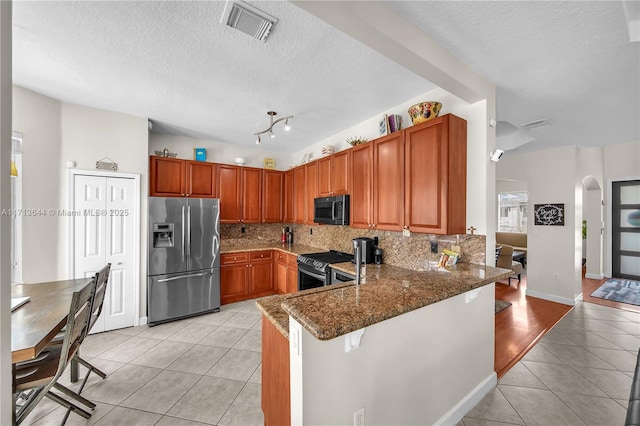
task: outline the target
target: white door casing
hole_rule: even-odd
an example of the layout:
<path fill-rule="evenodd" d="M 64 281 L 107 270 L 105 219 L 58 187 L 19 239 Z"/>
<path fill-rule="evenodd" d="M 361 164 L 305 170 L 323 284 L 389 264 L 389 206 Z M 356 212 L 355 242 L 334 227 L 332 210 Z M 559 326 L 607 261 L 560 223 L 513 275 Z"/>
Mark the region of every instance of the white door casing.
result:
<path fill-rule="evenodd" d="M 72 270 L 75 278 L 91 276 L 106 264 L 111 262 L 111 271 L 102 314 L 92 331 L 97 332 L 138 325 L 138 265 L 139 261 L 138 244 L 140 234 L 138 208 L 138 179 L 126 176 L 87 174 L 79 171 L 72 174 L 71 181 L 73 196 L 71 209 L 73 224 Z"/>

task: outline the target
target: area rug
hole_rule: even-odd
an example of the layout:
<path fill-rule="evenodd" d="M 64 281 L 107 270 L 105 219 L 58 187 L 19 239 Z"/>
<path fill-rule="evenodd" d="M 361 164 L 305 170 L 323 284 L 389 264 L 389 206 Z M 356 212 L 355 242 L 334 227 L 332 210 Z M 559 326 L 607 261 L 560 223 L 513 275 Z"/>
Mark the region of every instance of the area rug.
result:
<path fill-rule="evenodd" d="M 507 308 L 512 305 L 510 302 L 506 302 L 501 300 L 497 300 L 496 298 L 495 303 L 495 314 L 497 314 Z"/>
<path fill-rule="evenodd" d="M 600 298 L 640 306 L 640 282 L 638 281 L 623 279 L 609 279 L 591 294 L 592 297 Z"/>

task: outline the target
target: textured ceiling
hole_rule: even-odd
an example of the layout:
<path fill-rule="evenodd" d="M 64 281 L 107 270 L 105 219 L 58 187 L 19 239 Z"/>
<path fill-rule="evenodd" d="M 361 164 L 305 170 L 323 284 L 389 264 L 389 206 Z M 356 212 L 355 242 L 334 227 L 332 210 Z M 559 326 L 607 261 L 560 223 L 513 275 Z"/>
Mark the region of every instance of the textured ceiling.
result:
<path fill-rule="evenodd" d="M 60 100 L 151 118 L 155 131 L 180 134 L 236 144 L 255 146 L 255 132 L 268 128 L 267 110 L 275 110 L 280 116 L 293 114 L 292 130 L 285 134 L 278 124 L 276 140 L 263 140 L 263 149 L 292 153 L 435 87 L 431 83 L 417 76 L 288 2 L 250 2 L 279 20 L 265 43 L 219 23 L 225 2 L 14 2 L 14 83 Z"/>
<path fill-rule="evenodd" d="M 14 83 L 63 101 L 152 118 L 155 130 L 250 146 L 256 142 L 253 133 L 268 126 L 267 110 L 294 116 L 289 134 L 277 128 L 278 138 L 263 143 L 263 148 L 292 153 L 433 88 L 432 84 L 286 1 L 250 2 L 279 20 L 265 44 L 219 23 L 225 2 L 126 2 L 14 2 Z M 554 123 L 551 127 L 527 131 L 534 140 L 514 149 L 524 151 L 562 145 L 590 146 L 640 140 L 640 43 L 630 43 L 621 1 L 568 2 L 486 1 L 403 2 L 389 1 L 389 6 L 497 86 L 497 120 L 515 126 L 544 117 Z"/>
<path fill-rule="evenodd" d="M 518 152 L 564 145 L 593 146 L 640 140 L 640 42 L 630 43 L 621 1 L 446 1 L 442 2 L 387 2 L 391 7 L 481 75 L 497 85 L 497 120 L 517 126 L 539 119 L 549 119 L 553 126 L 524 132 L 534 140 L 519 147 Z M 509 149 L 511 140 L 498 137 L 496 142 Z"/>

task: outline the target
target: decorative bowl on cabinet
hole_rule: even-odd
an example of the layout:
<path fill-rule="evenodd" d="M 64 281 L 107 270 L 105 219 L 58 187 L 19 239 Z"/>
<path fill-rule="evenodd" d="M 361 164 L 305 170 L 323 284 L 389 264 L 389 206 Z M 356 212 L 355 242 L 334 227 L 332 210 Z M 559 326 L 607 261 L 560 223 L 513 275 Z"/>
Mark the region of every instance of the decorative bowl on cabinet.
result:
<path fill-rule="evenodd" d="M 441 109 L 442 105 L 440 102 L 434 101 L 427 101 L 416 104 L 412 106 L 408 109 L 408 113 L 412 120 L 414 125 L 422 123 L 437 117 Z"/>

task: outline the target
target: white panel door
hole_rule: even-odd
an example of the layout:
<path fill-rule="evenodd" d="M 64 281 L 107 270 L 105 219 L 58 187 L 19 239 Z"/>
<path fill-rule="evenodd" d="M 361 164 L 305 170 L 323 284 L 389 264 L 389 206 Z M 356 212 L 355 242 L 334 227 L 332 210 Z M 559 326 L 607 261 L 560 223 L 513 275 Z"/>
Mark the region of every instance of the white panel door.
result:
<path fill-rule="evenodd" d="M 133 326 L 135 315 L 135 288 L 134 267 L 135 231 L 134 221 L 135 195 L 134 179 L 76 175 L 74 209 L 82 213 L 82 216 L 76 216 L 75 232 L 75 277 L 90 276 L 108 263 L 111 263 L 111 271 L 102 313 L 91 332 L 97 332 Z M 81 196 L 85 193 L 101 193 L 102 205 L 91 197 Z M 92 254 L 101 252 L 101 256 Z M 84 190 L 77 187 L 91 188 Z"/>

